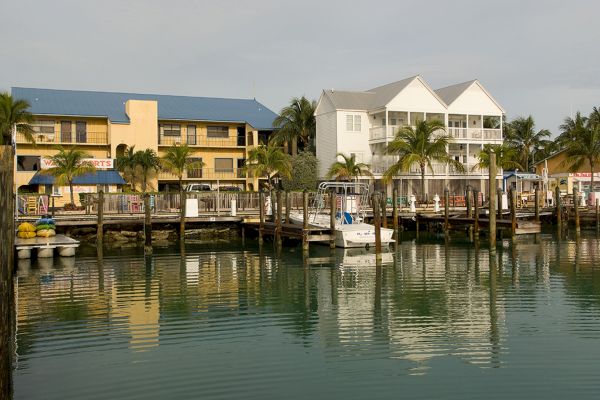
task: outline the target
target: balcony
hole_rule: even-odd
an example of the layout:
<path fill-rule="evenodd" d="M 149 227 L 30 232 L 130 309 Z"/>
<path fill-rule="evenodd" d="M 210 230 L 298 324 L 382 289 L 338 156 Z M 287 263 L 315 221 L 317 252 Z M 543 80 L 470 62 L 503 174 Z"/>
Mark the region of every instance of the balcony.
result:
<path fill-rule="evenodd" d="M 185 171 L 182 178 L 185 180 L 229 180 L 246 179 L 247 173 L 241 168 L 226 169 L 202 168 L 192 169 Z M 158 180 L 178 180 L 177 176 L 167 171 L 161 171 L 158 175 Z"/>
<path fill-rule="evenodd" d="M 54 145 L 58 144 L 77 145 L 108 145 L 108 132 L 106 131 L 99 132 L 91 131 L 86 131 L 84 132 L 73 132 L 51 133 L 38 133 L 34 134 L 34 137 L 36 144 L 45 144 Z M 17 133 L 16 139 L 18 144 L 25 144 L 29 143 L 22 133 Z"/>
<path fill-rule="evenodd" d="M 176 144 L 188 144 L 189 146 L 208 147 L 246 147 L 246 140 L 244 136 L 236 137 L 238 136 L 222 137 L 222 138 L 202 136 L 198 135 L 194 136 L 179 136 L 159 135 L 159 146 L 170 146 Z"/>
<path fill-rule="evenodd" d="M 452 138 L 456 139 L 479 140 L 502 140 L 502 134 L 500 129 L 492 129 L 470 128 L 466 128 L 449 127 L 447 130 L 447 134 Z"/>

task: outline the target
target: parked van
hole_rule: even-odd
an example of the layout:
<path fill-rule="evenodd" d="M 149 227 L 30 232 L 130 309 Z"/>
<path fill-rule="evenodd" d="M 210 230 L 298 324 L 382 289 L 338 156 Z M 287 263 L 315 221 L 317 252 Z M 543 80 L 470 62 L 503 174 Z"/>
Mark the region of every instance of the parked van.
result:
<path fill-rule="evenodd" d="M 205 184 L 194 183 L 187 185 L 185 189 L 186 192 L 196 192 L 207 191 L 211 191 L 211 188 L 209 184 Z"/>

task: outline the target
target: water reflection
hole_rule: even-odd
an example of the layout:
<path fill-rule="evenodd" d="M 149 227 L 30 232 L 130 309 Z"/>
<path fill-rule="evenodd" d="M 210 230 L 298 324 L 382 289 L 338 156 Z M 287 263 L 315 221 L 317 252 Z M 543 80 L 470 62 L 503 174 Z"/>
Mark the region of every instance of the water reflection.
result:
<path fill-rule="evenodd" d="M 18 343 L 17 398 L 35 398 L 43 393 L 26 384 L 53 360 L 74 377 L 80 372 L 67 360 L 92 351 L 118 371 L 129 372 L 131 362 L 144 363 L 150 356 L 157 363 L 149 374 L 160 380 L 159 369 L 171 368 L 169 375 L 188 373 L 167 354 L 194 354 L 199 360 L 215 349 L 220 349 L 212 362 L 219 370 L 219 357 L 227 358 L 229 353 L 240 362 L 254 358 L 256 348 L 268 353 L 273 349 L 294 355 L 296 346 L 320 354 L 313 367 L 351 376 L 376 361 L 388 360 L 394 363 L 394 375 L 430 375 L 439 364 L 435 361 L 451 359 L 479 368 L 498 368 L 511 366 L 511 344 L 519 335 L 542 334 L 544 325 L 536 325 L 536 317 L 554 318 L 547 303 L 559 303 L 564 314 L 563 326 L 568 333 L 587 338 L 600 338 L 598 311 L 600 304 L 600 278 L 594 261 L 598 259 L 599 241 L 593 238 L 557 242 L 550 236 L 541 236 L 533 241 L 503 242 L 497 254 L 470 243 L 440 244 L 405 240 L 398 248 L 384 254 L 378 266 L 373 253 L 362 249 L 341 250 L 313 249 L 310 259 L 303 259 L 300 253 L 285 251 L 280 255 L 265 247 L 240 250 L 181 249 L 179 254 L 168 255 L 116 257 L 106 253 L 95 258 L 24 261 L 18 264 Z M 73 396 L 85 393 L 73 381 Z M 280 361 L 279 368 L 295 362 L 293 357 Z M 85 381 L 86 391 L 94 383 Z M 583 313 L 585 322 L 575 318 Z M 374 368 L 391 368 L 375 364 Z"/>

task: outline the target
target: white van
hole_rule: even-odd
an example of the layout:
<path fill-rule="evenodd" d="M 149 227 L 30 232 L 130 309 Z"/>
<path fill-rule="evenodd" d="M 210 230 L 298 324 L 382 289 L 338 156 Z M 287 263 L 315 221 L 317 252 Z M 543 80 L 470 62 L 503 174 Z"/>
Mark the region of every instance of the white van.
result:
<path fill-rule="evenodd" d="M 210 191 L 212 190 L 209 184 L 192 183 L 186 186 L 185 189 L 186 192 L 193 192 Z"/>

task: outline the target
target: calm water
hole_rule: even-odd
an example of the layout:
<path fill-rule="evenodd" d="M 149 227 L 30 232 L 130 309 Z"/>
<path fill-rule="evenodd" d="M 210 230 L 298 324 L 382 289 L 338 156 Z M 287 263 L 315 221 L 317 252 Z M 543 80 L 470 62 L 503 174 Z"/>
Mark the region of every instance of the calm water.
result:
<path fill-rule="evenodd" d="M 486 250 L 455 242 L 446 248 L 442 243 L 405 241 L 396 252 L 385 254 L 382 267 L 376 268 L 372 252 L 338 250 L 332 259 L 328 249 L 313 247 L 308 267 L 297 250 L 286 248 L 279 258 L 268 245 L 260 252 L 256 246 L 188 246 L 184 256 L 175 248 L 146 259 L 132 250 L 105 256 L 102 262 L 93 257 L 18 265 L 17 368 L 14 374 L 15 399 L 171 399 L 182 398 L 265 399 L 492 398 L 599 398 L 600 388 L 600 240 L 583 235 L 580 241 L 566 240 L 558 242 L 551 236 L 521 240 L 514 248 L 507 241 L 493 259 Z"/>

